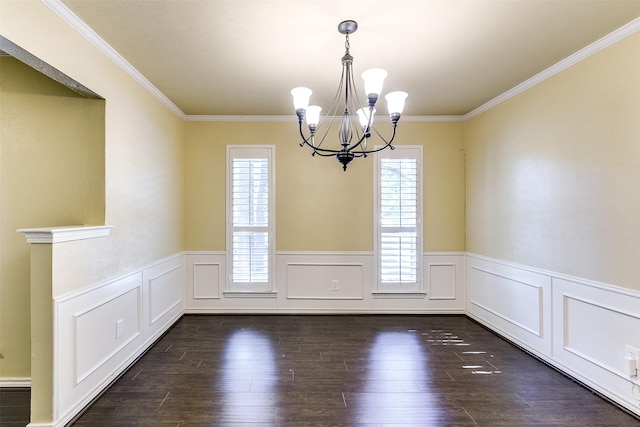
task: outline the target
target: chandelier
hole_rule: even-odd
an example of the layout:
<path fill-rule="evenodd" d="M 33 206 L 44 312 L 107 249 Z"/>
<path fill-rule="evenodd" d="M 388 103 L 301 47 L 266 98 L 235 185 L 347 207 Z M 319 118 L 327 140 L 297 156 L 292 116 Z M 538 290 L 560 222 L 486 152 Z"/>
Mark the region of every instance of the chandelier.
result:
<path fill-rule="evenodd" d="M 302 141 L 299 146 L 310 146 L 313 156 L 336 157 L 346 171 L 348 165 L 357 157 L 365 157 L 369 154 L 388 148 L 394 149 L 392 143 L 396 134 L 396 127 L 402 113 L 407 93 L 402 91 L 390 92 L 386 97 L 392 128 L 391 138 L 385 139 L 373 126 L 376 103 L 382 90 L 383 81 L 387 76 L 387 72 L 379 68 L 374 68 L 364 71 L 362 75 L 367 99 L 366 103 L 361 102 L 355 87 L 352 65 L 354 60 L 350 53 L 349 35 L 357 31 L 357 22 L 349 19 L 338 24 L 338 31 L 345 36 L 345 54 L 342 58 L 342 73 L 336 94 L 326 115 L 320 120 L 321 106 L 309 105 L 311 89 L 304 87 L 297 87 L 291 90 L 294 106 L 299 124 L 299 130 Z M 323 145 L 327 136 L 332 131 L 337 132 L 339 148 L 331 148 Z M 375 134 L 382 142 L 378 148 L 368 146 L 369 140 Z M 308 133 L 303 128 L 303 121 L 307 121 Z"/>

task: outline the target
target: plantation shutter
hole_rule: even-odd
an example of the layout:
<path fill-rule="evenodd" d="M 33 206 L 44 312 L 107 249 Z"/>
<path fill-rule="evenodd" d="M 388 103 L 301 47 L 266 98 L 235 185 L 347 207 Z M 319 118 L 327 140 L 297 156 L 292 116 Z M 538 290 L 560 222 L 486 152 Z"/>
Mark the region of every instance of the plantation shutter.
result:
<path fill-rule="evenodd" d="M 273 259 L 273 212 L 273 150 L 273 146 L 228 146 L 228 153 L 227 209 L 228 215 L 227 241 L 228 255 L 229 291 L 247 292 L 252 291 L 272 291 L 271 268 Z"/>
<path fill-rule="evenodd" d="M 269 273 L 269 186 L 268 159 L 233 159 L 232 194 L 233 250 L 233 283 L 268 283 Z"/>
<path fill-rule="evenodd" d="M 414 284 L 418 283 L 419 231 L 420 217 L 418 160 L 414 158 L 392 158 L 379 158 L 378 197 L 378 253 L 379 281 L 383 284 Z"/>

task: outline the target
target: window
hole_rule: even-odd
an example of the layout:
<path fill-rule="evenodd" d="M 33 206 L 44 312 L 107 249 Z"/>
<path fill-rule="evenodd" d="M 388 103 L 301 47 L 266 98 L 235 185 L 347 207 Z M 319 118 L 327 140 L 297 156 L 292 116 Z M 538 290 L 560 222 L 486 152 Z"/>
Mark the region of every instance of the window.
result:
<path fill-rule="evenodd" d="M 271 146 L 227 146 L 227 216 L 228 220 L 227 233 L 227 242 L 229 282 L 228 291 L 235 292 L 272 292 L 272 273 L 274 242 L 274 207 L 273 154 L 275 148 Z"/>
<path fill-rule="evenodd" d="M 375 249 L 379 292 L 421 292 L 422 225 L 422 146 L 399 146 L 392 150 L 386 150 L 376 153 L 375 184 L 375 220 L 376 228 Z"/>

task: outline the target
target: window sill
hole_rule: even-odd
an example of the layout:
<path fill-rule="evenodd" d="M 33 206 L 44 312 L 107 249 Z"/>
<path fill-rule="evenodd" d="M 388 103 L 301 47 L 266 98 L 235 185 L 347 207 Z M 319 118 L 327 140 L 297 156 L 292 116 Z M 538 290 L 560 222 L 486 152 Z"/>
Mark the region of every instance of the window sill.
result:
<path fill-rule="evenodd" d="M 375 292 L 372 292 L 372 296 L 375 300 L 377 298 L 394 299 L 425 299 L 427 295 L 427 292 L 409 291 L 402 292 L 386 291 L 379 291 Z"/>
<path fill-rule="evenodd" d="M 277 292 L 265 291 L 225 291 L 223 293 L 224 297 L 229 298 L 277 298 Z"/>

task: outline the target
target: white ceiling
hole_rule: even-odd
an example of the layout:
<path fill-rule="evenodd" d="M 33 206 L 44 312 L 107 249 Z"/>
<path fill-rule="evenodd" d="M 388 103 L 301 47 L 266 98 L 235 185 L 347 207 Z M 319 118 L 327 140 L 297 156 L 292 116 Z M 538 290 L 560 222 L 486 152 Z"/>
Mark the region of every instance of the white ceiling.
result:
<path fill-rule="evenodd" d="M 190 0 L 61 0 L 67 7 L 121 55 L 186 115 L 294 115 L 289 90 L 296 86 L 307 86 L 314 90 L 312 102 L 328 106 L 337 88 L 344 51 L 344 36 L 338 33 L 337 24 L 346 19 L 356 20 L 360 26 L 350 41 L 356 75 L 373 66 L 384 68 L 389 72 L 384 91 L 404 90 L 410 93 L 404 115 L 414 116 L 464 115 L 640 16 L 640 0 Z"/>

